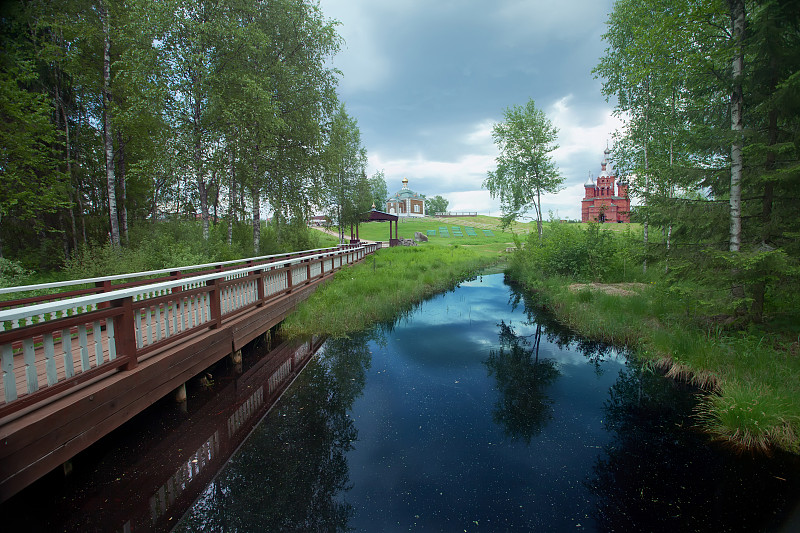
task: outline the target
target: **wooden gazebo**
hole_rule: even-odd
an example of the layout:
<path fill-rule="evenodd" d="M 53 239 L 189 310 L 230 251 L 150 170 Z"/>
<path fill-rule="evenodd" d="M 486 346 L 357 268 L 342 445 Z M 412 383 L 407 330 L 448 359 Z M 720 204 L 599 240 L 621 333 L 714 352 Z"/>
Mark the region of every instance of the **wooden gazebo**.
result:
<path fill-rule="evenodd" d="M 398 228 L 398 216 L 391 214 L 379 211 L 373 208 L 371 211 L 362 214 L 361 218 L 362 222 L 381 221 L 389 221 L 389 243 L 390 247 L 399 245 Z M 358 231 L 358 226 L 356 223 L 355 228 L 355 235 L 353 232 L 353 225 L 351 225 L 351 243 L 355 244 L 360 242 Z M 394 222 L 394 234 L 392 230 L 392 222 Z"/>

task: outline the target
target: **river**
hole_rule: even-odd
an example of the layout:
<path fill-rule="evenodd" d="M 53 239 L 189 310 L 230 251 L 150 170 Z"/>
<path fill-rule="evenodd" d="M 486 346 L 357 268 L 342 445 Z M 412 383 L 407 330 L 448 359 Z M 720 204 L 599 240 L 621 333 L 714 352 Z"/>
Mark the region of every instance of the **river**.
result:
<path fill-rule="evenodd" d="M 780 530 L 800 500 L 800 471 L 796 457 L 776 456 L 768 460 L 733 456 L 694 429 L 691 416 L 698 392 L 631 363 L 616 349 L 577 338 L 555 324 L 497 275 L 482 276 L 426 302 L 398 320 L 347 340 L 328 340 L 320 353 L 186 514 L 176 531 L 279 531 L 741 531 Z"/>
<path fill-rule="evenodd" d="M 243 368 L 224 362 L 211 369 L 205 381 L 193 380 L 184 410 L 167 398 L 75 458 L 71 476 L 54 472 L 0 507 L 8 531 L 383 531 L 800 531 L 800 458 L 778 453 L 768 458 L 735 455 L 694 428 L 692 414 L 700 391 L 658 375 L 610 346 L 587 341 L 562 328 L 498 274 L 480 276 L 424 302 L 395 321 L 343 339 L 280 346 L 267 354 L 259 347 L 245 355 Z"/>

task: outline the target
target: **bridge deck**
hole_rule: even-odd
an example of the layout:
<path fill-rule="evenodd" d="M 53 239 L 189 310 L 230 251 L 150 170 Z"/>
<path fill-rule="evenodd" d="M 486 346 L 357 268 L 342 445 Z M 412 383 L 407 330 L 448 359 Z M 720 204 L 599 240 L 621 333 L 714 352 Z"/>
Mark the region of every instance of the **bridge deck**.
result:
<path fill-rule="evenodd" d="M 0 429 L 0 502 L 5 500 L 35 480 L 63 463 L 190 379 L 275 326 L 341 266 L 362 259 L 368 251 L 345 252 L 337 258 L 322 257 L 318 266 L 310 259 L 278 269 L 270 267 L 227 281 L 214 281 L 193 290 L 155 297 L 129 306 L 124 315 L 118 303 L 91 311 L 85 318 L 69 316 L 0 333 L 3 362 L 3 387 L 0 391 Z M 192 301 L 207 303 L 207 306 L 187 304 L 188 311 L 197 315 L 197 325 L 188 319 L 180 329 L 185 307 L 169 301 Z M 175 316 L 165 311 L 169 306 L 182 312 Z M 288 283 L 275 284 L 278 276 L 288 277 Z M 136 324 L 124 322 L 124 316 Z"/>

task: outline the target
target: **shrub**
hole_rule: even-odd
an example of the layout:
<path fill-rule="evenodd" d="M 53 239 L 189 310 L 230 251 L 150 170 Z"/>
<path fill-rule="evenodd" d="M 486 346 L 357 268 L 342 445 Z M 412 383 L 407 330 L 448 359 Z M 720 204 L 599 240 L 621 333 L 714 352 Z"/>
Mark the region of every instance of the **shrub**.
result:
<path fill-rule="evenodd" d="M 26 270 L 19 261 L 14 261 L 0 256 L 0 287 L 10 287 L 24 285 L 29 283 L 29 278 L 33 273 L 33 272 Z"/>
<path fill-rule="evenodd" d="M 516 254 L 512 260 L 512 267 L 522 271 L 541 272 L 545 274 L 565 277 L 579 281 L 594 281 L 611 282 L 628 281 L 636 276 L 633 265 L 641 261 L 641 245 L 628 228 L 625 232 L 612 231 L 597 223 L 591 223 L 585 228 L 578 225 L 552 222 L 546 227 L 541 244 L 537 235 L 531 233 L 525 247 Z"/>

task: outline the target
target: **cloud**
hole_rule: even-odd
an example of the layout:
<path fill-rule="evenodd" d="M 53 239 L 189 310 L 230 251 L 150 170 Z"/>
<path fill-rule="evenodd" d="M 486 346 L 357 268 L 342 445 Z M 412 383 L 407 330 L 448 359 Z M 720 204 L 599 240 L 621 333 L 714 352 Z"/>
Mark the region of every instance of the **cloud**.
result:
<path fill-rule="evenodd" d="M 338 91 L 349 112 L 357 119 L 369 157 L 369 174 L 383 168 L 390 192 L 399 189 L 402 177 L 409 177 L 411 188 L 425 195 L 441 195 L 449 200 L 451 209 L 498 214 L 499 206 L 481 186 L 487 172 L 495 167 L 496 149 L 491 138 L 491 128 L 509 105 L 521 105 L 532 98 L 560 130 L 559 147 L 554 156 L 565 178 L 565 189 L 558 195 L 546 195 L 542 206 L 545 213 L 552 208 L 562 218 L 579 218 L 583 186 L 589 172 L 598 173 L 603 150 L 617 124 L 590 71 L 605 48 L 600 38 L 613 0 L 568 0 L 558 3 L 535 0 L 443 0 L 431 3 L 420 0 L 320 0 L 324 15 L 342 21 L 338 29 L 347 43 L 332 63 L 344 72 Z"/>
<path fill-rule="evenodd" d="M 322 4 L 323 12 L 327 18 L 338 21 L 337 31 L 343 39 L 342 50 L 332 59 L 331 64 L 343 72 L 339 85 L 340 93 L 350 94 L 362 91 L 371 91 L 378 90 L 390 80 L 392 70 L 390 57 L 384 48 L 380 36 L 381 27 L 374 23 L 374 15 L 370 9 L 371 4 L 340 0 L 325 0 Z"/>
<path fill-rule="evenodd" d="M 442 195 L 450 202 L 449 210 L 499 213 L 499 203 L 490 199 L 488 192 L 481 188 L 487 173 L 495 164 L 496 150 L 491 138 L 492 120 L 484 119 L 474 124 L 453 142 L 464 148 L 460 155 L 452 160 L 430 159 L 418 154 L 412 158 L 394 158 L 381 152 L 370 152 L 368 165 L 370 175 L 378 170 L 384 170 L 389 190 L 392 192 L 400 188 L 402 178 L 407 177 L 411 189 L 428 196 Z"/>
<path fill-rule="evenodd" d="M 586 37 L 586 28 L 593 26 L 595 22 L 601 27 L 606 18 L 607 7 L 605 3 L 591 0 L 571 0 L 564 2 L 553 2 L 538 0 L 503 0 L 498 2 L 493 18 L 494 22 L 502 32 L 503 41 L 509 46 L 540 45 L 551 43 L 572 42 Z"/>
<path fill-rule="evenodd" d="M 543 199 L 543 214 L 550 210 L 558 210 L 559 218 L 580 219 L 580 201 L 584 195 L 583 185 L 590 172 L 595 176 L 600 172 L 600 166 L 606 144 L 611 142 L 613 132 L 621 126 L 621 122 L 612 115 L 612 109 L 608 106 L 596 106 L 589 112 L 577 109 L 572 103 L 574 99 L 571 94 L 563 97 L 547 109 L 547 114 L 551 121 L 559 130 L 559 148 L 553 152 L 553 156 L 564 178 L 564 189 L 556 195 L 546 195 Z"/>

